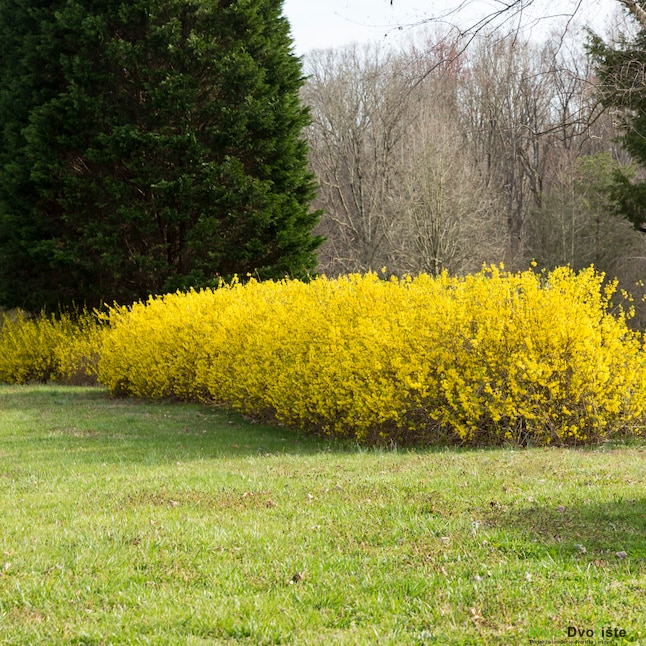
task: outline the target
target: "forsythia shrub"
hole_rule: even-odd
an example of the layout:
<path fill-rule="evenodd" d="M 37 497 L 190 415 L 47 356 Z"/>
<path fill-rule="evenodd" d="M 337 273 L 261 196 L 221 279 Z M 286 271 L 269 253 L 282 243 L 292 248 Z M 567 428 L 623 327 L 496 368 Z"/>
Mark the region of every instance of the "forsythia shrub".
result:
<path fill-rule="evenodd" d="M 624 311 L 610 312 L 615 286 L 591 268 L 575 274 L 568 267 L 537 275 L 532 270 L 512 275 L 494 267 L 467 277 L 421 275 L 386 281 L 374 274 L 345 276 L 334 280 L 321 277 L 307 284 L 297 281 L 232 283 L 213 290 L 157 296 L 128 308 L 114 305 L 106 314 L 29 318 L 21 314 L 5 318 L 0 333 L 0 381 L 17 383 L 53 379 L 67 383 L 95 383 L 97 378 L 114 393 L 149 398 L 171 397 L 214 402 L 303 429 L 374 443 L 427 443 L 446 440 L 475 444 L 519 443 L 562 444 L 597 441 L 615 432 L 641 434 L 646 413 L 646 370 L 642 335 L 629 329 Z"/>
<path fill-rule="evenodd" d="M 565 267 L 543 275 L 528 271 L 513 275 L 492 267 L 464 278 L 419 276 L 383 281 L 376 274 L 346 276 L 333 280 L 322 277 L 305 284 L 297 281 L 232 283 L 217 289 L 152 297 L 129 308 L 115 307 L 108 312 L 109 332 L 102 337 L 98 378 L 115 394 L 209 400 L 255 415 L 269 416 L 291 426 L 371 442 L 429 442 L 452 438 L 465 443 L 571 443 L 596 441 L 614 432 L 640 433 L 646 412 L 646 374 L 641 335 L 629 329 L 624 312 L 610 313 L 610 302 L 615 288 L 592 268 L 576 273 Z"/>
<path fill-rule="evenodd" d="M 59 317 L 42 315 L 36 318 L 28 318 L 20 311 L 11 317 L 4 315 L 0 332 L 0 382 L 11 383 L 21 383 L 53 380 L 73 384 L 97 384 L 96 379 L 102 330 L 93 316 L 86 312 L 74 317 L 63 313 Z"/>
<path fill-rule="evenodd" d="M 177 397 L 183 399 L 201 399 L 209 396 L 209 389 L 197 376 L 198 362 L 203 363 L 208 352 L 206 347 L 220 339 L 222 325 L 230 325 L 231 311 L 236 304 L 231 295 L 236 283 L 217 290 L 193 291 L 149 298 L 146 303 L 136 303 L 129 308 L 114 306 L 105 318 L 110 322 L 110 332 L 104 337 L 99 368 L 99 380 L 115 394 L 150 398 Z"/>

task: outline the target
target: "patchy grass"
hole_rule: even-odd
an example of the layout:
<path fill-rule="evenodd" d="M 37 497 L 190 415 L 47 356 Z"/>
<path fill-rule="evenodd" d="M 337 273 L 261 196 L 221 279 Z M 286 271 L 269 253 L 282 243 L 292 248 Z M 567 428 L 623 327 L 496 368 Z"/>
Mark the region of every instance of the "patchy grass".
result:
<path fill-rule="evenodd" d="M 582 449 L 376 451 L 304 437 L 287 430 L 249 423 L 239 416 L 197 405 L 111 400 L 103 389 L 44 386 L 1 387 L 0 395 L 0 644 L 25 644 L 523 644 L 550 639 L 575 644 L 580 637 L 567 637 L 568 626 L 597 632 L 591 643 L 601 642 L 601 627 L 625 630 L 626 638 L 612 638 L 611 643 L 646 643 L 646 444 L 639 443 Z"/>

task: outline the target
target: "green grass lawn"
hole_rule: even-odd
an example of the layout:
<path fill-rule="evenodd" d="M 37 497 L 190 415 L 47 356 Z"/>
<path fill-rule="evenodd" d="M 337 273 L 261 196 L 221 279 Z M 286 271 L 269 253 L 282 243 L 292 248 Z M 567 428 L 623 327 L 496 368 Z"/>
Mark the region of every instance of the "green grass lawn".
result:
<path fill-rule="evenodd" d="M 596 631 L 589 643 L 646 643 L 646 443 L 583 449 L 373 451 L 301 436 L 285 429 L 263 426 L 205 406 L 110 399 L 103 389 L 44 386 L 0 387 L 0 644 L 476 644 L 583 643 L 583 637 L 567 637 L 568 627 Z M 602 638 L 601 629 L 624 630 L 626 637 Z"/>

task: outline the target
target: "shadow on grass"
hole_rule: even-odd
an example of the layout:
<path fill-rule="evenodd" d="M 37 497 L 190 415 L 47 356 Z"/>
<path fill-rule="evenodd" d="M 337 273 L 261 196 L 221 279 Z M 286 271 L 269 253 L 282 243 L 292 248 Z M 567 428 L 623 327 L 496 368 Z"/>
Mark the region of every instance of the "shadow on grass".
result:
<path fill-rule="evenodd" d="M 88 452 L 100 449 L 102 457 L 109 461 L 111 450 L 128 443 L 132 462 L 141 459 L 141 454 L 154 451 L 170 460 L 176 460 L 179 453 L 187 460 L 200 458 L 266 454 L 366 453 L 370 452 L 385 453 L 393 451 L 424 453 L 468 453 L 487 449 L 444 444 L 421 447 L 365 446 L 352 439 L 331 438 L 268 423 L 260 423 L 240 413 L 213 405 L 166 400 L 143 400 L 135 398 L 114 398 L 104 387 L 74 386 L 52 384 L 0 385 L 0 437 L 9 430 L 17 431 L 26 425 L 33 429 L 29 436 L 29 442 L 34 442 L 34 433 L 52 443 L 57 437 L 69 445 L 74 442 Z M 21 422 L 10 429 L 2 421 L 2 411 L 20 413 Z M 129 460 L 121 452 L 120 461 Z M 38 420 L 37 424 L 29 423 L 29 419 Z"/>
<path fill-rule="evenodd" d="M 257 423 L 238 413 L 204 404 L 166 401 L 144 401 L 131 398 L 112 398 L 105 388 L 34 384 L 15 386 L 0 385 L 0 436 L 2 442 L 40 444 L 39 448 L 58 454 L 62 451 L 83 453 L 85 460 L 133 462 L 145 459 L 159 462 L 210 458 L 281 454 L 313 454 L 323 452 L 351 452 L 360 450 L 354 442 L 320 438 L 283 427 Z"/>
<path fill-rule="evenodd" d="M 0 384 L 0 442 L 40 442 L 42 450 L 84 453 L 87 460 L 135 462 L 145 459 L 158 461 L 197 460 L 207 458 L 291 454 L 386 452 L 393 449 L 360 447 L 355 441 L 324 438 L 280 426 L 257 423 L 236 412 L 204 404 L 169 401 L 148 401 L 131 398 L 112 398 L 106 388 L 39 384 L 14 386 Z M 407 448 L 401 450 L 418 454 L 499 451 L 501 447 L 481 448 L 439 445 L 415 449 Z M 581 447 L 582 452 L 591 447 Z"/>
<path fill-rule="evenodd" d="M 503 540 L 502 549 L 517 552 L 516 556 L 532 558 L 547 554 L 556 561 L 573 558 L 581 561 L 582 565 L 590 564 L 603 568 L 611 564 L 628 563 L 638 563 L 641 568 L 646 567 L 646 499 L 639 495 L 633 498 L 620 498 L 610 501 L 573 500 L 566 505 L 540 506 L 529 506 L 521 508 L 490 510 L 486 522 L 488 529 Z"/>

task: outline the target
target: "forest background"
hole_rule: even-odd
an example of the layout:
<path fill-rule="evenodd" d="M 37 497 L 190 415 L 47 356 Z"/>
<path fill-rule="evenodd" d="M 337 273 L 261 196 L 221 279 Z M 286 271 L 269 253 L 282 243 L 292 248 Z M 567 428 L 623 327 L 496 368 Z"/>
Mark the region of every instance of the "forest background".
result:
<path fill-rule="evenodd" d="M 504 262 L 508 270 L 526 269 L 533 260 L 547 269 L 567 264 L 576 270 L 592 264 L 640 299 L 644 291 L 640 281 L 646 268 L 646 236 L 618 210 L 610 195 L 618 177 L 629 183 L 643 180 L 643 172 L 621 145 L 628 109 L 601 104 L 604 88 L 589 51 L 594 35 L 570 23 L 531 39 L 518 29 L 481 31 L 465 40 L 464 33 L 431 25 L 393 44 L 371 43 L 310 52 L 303 58 L 307 81 L 301 96 L 311 110 L 312 122 L 307 131 L 311 167 L 320 185 L 316 205 L 323 213 L 317 232 L 327 238 L 319 253 L 319 270 L 329 276 L 387 268 L 389 273 L 462 274 L 479 270 L 483 264 Z M 618 12 L 602 38 L 614 43 L 635 33 L 635 20 Z M 638 304 L 635 325 L 644 326 L 646 310 Z"/>

